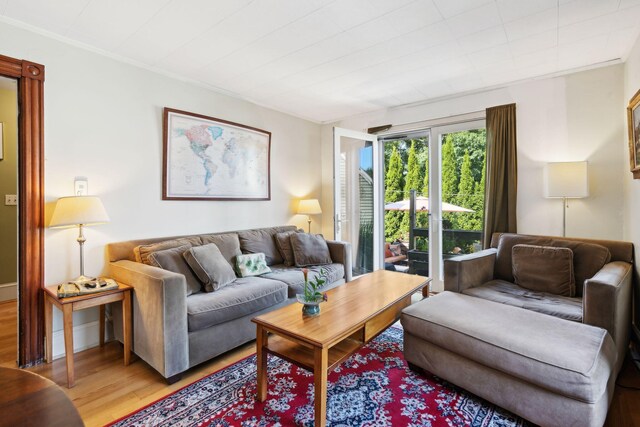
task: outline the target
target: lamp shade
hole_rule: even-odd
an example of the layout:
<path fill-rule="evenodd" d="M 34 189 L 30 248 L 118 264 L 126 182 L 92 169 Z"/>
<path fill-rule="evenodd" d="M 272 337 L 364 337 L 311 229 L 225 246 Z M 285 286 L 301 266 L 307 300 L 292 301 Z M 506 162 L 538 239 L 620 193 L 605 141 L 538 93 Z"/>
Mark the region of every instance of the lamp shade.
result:
<path fill-rule="evenodd" d="M 583 198 L 589 196 L 587 163 L 585 160 L 580 162 L 564 162 L 548 163 L 545 167 L 544 175 L 545 185 L 545 196 L 551 198 Z"/>
<path fill-rule="evenodd" d="M 90 225 L 109 222 L 109 218 L 99 197 L 93 196 L 71 196 L 58 199 L 49 226 L 55 228 L 82 225 Z"/>
<path fill-rule="evenodd" d="M 316 214 L 320 214 L 322 213 L 320 205 L 318 199 L 305 199 L 300 201 L 298 207 L 297 213 L 300 214 L 312 215 Z"/>

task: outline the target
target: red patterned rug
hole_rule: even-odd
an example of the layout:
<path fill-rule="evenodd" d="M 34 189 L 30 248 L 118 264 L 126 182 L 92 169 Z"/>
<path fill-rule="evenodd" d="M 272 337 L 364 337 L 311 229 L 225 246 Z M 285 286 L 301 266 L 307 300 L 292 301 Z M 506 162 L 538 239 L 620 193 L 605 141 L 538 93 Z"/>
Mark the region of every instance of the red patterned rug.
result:
<path fill-rule="evenodd" d="M 327 426 L 469 426 L 488 427 L 527 426 L 526 422 L 512 414 L 433 376 L 418 375 L 408 368 L 402 354 L 402 330 L 393 326 L 343 363 L 329 375 Z M 276 357 L 269 357 L 268 399 L 264 402 L 256 402 L 256 362 L 255 354 L 192 384 L 112 424 L 116 426 L 200 426 L 204 427 L 249 426 L 313 426 L 313 377 L 310 373 Z"/>

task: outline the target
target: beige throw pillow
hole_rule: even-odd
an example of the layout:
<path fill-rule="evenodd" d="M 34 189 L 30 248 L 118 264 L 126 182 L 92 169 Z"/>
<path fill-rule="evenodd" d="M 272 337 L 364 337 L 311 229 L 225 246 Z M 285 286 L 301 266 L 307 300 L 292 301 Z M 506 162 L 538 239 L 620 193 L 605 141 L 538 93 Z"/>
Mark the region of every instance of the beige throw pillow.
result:
<path fill-rule="evenodd" d="M 184 252 L 190 249 L 190 244 L 177 247 L 158 251 L 150 253 L 145 259 L 147 260 L 146 264 L 158 267 L 170 271 L 184 275 L 186 280 L 187 288 L 187 296 L 196 293 L 200 292 L 202 285 L 185 260 L 183 256 Z"/>
<path fill-rule="evenodd" d="M 213 292 L 223 287 L 232 282 L 236 279 L 235 272 L 216 245 L 212 243 L 204 245 L 190 248 L 183 255 L 186 261 L 198 278 L 203 283 L 205 292 Z"/>
<path fill-rule="evenodd" d="M 303 267 L 315 265 L 323 265 L 332 263 L 328 246 L 324 238 L 321 234 L 316 235 L 304 233 L 295 233 L 290 236 L 291 244 L 294 256 L 295 267 Z"/>
<path fill-rule="evenodd" d="M 513 274 L 515 283 L 521 287 L 535 291 L 570 297 L 575 296 L 575 282 L 573 264 L 573 252 L 570 248 L 516 244 L 512 249 Z"/>
<path fill-rule="evenodd" d="M 134 248 L 134 256 L 136 261 L 145 264 L 149 264 L 147 257 L 153 252 L 177 247 L 185 245 L 193 246 L 197 246 L 201 244 L 200 238 L 196 236 L 192 237 L 178 238 L 144 245 L 140 245 Z"/>

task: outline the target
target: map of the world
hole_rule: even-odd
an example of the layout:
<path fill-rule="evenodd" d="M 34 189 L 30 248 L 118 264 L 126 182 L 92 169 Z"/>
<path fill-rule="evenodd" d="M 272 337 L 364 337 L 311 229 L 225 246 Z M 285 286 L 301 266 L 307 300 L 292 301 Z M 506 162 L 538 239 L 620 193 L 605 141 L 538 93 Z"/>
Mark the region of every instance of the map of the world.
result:
<path fill-rule="evenodd" d="M 165 109 L 166 169 L 165 198 L 242 199 L 269 199 L 269 163 L 270 133 L 210 118 L 205 118 Z"/>

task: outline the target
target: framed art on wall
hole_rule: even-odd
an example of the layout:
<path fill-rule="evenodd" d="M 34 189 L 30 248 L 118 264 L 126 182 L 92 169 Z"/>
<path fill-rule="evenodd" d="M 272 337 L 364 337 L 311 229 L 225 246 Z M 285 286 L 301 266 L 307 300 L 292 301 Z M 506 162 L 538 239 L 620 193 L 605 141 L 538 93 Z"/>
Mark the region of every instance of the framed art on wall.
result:
<path fill-rule="evenodd" d="M 640 90 L 634 95 L 631 99 L 627 108 L 628 129 L 629 139 L 630 169 L 633 174 L 634 179 L 640 179 Z"/>
<path fill-rule="evenodd" d="M 3 124 L 4 123 L 0 122 L 0 160 L 3 160 L 4 155 L 3 134 Z"/>
<path fill-rule="evenodd" d="M 215 118 L 164 107 L 163 124 L 163 200 L 270 200 L 270 152 L 271 132 Z"/>

